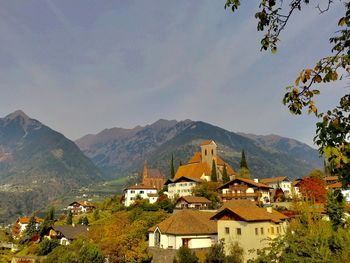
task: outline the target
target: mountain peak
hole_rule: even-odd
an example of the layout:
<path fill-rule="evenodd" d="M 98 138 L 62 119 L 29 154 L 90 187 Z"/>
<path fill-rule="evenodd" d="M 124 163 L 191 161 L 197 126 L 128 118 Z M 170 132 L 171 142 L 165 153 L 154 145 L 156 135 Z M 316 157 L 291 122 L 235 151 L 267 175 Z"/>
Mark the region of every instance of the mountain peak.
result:
<path fill-rule="evenodd" d="M 11 120 L 15 119 L 19 117 L 25 120 L 30 120 L 30 118 L 21 110 L 17 110 L 9 114 L 5 117 L 5 119 L 10 120 Z"/>

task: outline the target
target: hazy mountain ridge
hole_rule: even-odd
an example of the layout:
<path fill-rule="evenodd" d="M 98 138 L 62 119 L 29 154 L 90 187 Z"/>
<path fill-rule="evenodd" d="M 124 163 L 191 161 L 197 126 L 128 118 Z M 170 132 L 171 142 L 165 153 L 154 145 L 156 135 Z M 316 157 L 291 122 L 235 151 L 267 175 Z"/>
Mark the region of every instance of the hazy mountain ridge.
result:
<path fill-rule="evenodd" d="M 151 166 L 160 168 L 165 175 L 169 176 L 169 165 L 172 153 L 174 155 L 176 166 L 181 161 L 183 163 L 187 162 L 194 152 L 199 150 L 200 141 L 210 138 L 215 140 L 219 146 L 219 154 L 237 170 L 242 148 L 245 150 L 248 158 L 248 164 L 254 177 L 266 177 L 280 175 L 287 175 L 293 178 L 302 176 L 315 167 L 322 167 L 322 161 L 318 158 L 318 154 L 316 150 L 298 141 L 278 136 L 274 138 L 255 135 L 248 135 L 231 132 L 204 122 L 187 120 L 181 122 L 160 120 L 152 124 L 142 127 L 136 132 L 130 131 L 129 136 L 120 138 L 118 133 L 114 133 L 113 140 L 105 140 L 103 144 L 99 144 L 100 138 L 100 134 L 94 135 L 94 142 L 89 145 L 87 145 L 83 138 L 77 141 L 78 146 L 83 145 L 87 148 L 82 148 L 83 152 L 93 160 L 100 168 L 112 173 L 117 174 L 123 173 L 126 174 L 136 170 L 140 171 L 144 160 L 147 159 Z M 99 158 L 99 152 L 103 155 L 104 160 L 108 159 L 110 162 L 101 162 Z"/>
<path fill-rule="evenodd" d="M 98 169 L 80 150 L 76 145 L 61 134 L 53 130 L 36 120 L 30 118 L 21 111 L 17 111 L 3 118 L 0 118 L 0 212 L 0 218 L 12 217 L 22 213 L 30 213 L 48 204 L 48 201 L 57 196 L 72 189 L 95 182 L 102 179 L 101 174 Z"/>

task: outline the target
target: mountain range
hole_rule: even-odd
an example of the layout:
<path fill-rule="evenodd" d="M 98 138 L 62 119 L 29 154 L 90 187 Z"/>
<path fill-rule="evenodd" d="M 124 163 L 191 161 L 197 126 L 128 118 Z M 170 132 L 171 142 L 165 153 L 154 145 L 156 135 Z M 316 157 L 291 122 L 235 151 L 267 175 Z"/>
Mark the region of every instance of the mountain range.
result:
<path fill-rule="evenodd" d="M 28 214 L 47 205 L 54 198 L 73 189 L 98 181 L 102 179 L 101 173 L 91 160 L 85 156 L 75 144 L 61 134 L 51 129 L 40 122 L 30 118 L 23 111 L 16 111 L 0 119 L 0 222 L 8 218 L 12 218 L 21 214 Z"/>
<path fill-rule="evenodd" d="M 296 140 L 274 135 L 261 136 L 257 135 L 231 132 L 219 127 L 204 122 L 187 120 L 183 121 L 167 120 L 161 119 L 154 123 L 143 127 L 139 126 L 132 129 L 116 128 L 106 129 L 97 134 L 89 134 L 75 141 L 80 148 L 100 169 L 107 176 L 116 176 L 142 170 L 143 161 L 147 160 L 150 166 L 161 170 L 164 175 L 169 176 L 171 155 L 173 155 L 176 164 L 187 162 L 194 153 L 199 150 L 199 145 L 203 140 L 212 139 L 218 144 L 218 152 L 222 158 L 233 166 L 237 172 L 241 155 L 241 151 L 245 150 L 251 175 L 256 178 L 284 175 L 294 178 L 303 176 L 313 169 L 322 167 L 322 162 L 316 150 L 307 145 Z"/>

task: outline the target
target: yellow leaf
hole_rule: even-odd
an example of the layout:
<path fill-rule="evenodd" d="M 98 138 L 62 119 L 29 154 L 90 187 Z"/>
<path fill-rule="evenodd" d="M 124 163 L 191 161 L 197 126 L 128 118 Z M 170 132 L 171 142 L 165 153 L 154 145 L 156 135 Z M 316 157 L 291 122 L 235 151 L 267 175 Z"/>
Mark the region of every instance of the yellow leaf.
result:
<path fill-rule="evenodd" d="M 343 17 L 339 20 L 338 25 L 339 26 L 344 26 L 345 24 L 345 17 Z"/>
<path fill-rule="evenodd" d="M 322 77 L 320 75 L 316 75 L 314 78 L 314 80 L 316 83 L 320 83 L 322 81 Z"/>
<path fill-rule="evenodd" d="M 300 75 L 295 81 L 295 85 L 298 86 L 300 81 Z"/>

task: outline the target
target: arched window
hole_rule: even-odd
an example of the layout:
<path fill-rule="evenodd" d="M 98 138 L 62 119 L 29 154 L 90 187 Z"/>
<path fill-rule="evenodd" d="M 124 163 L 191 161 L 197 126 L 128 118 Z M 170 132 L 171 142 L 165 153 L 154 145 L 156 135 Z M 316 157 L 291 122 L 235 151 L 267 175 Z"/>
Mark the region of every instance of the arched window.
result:
<path fill-rule="evenodd" d="M 160 235 L 161 237 L 159 229 L 157 228 L 155 232 L 154 243 L 155 247 L 159 247 L 160 245 Z"/>
<path fill-rule="evenodd" d="M 211 151 L 212 156 L 214 153 L 213 148 Z"/>

